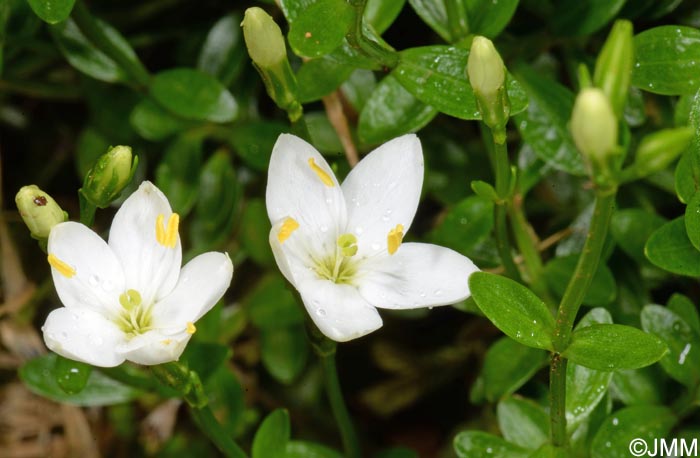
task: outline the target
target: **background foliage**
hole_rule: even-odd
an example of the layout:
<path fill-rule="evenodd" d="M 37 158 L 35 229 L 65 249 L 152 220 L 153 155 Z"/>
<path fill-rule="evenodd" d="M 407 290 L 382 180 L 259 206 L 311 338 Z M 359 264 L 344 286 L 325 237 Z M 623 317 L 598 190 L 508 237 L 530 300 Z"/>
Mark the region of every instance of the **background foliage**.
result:
<path fill-rule="evenodd" d="M 165 0 L 85 3 L 81 0 L 0 0 L 0 111 L 3 211 L 0 229 L 3 304 L 0 308 L 1 448 L 17 455 L 202 456 L 215 453 L 165 387 L 156 384 L 138 367 L 80 373 L 56 365 L 54 356 L 46 355 L 38 331 L 49 311 L 59 305 L 43 256 L 15 213 L 11 198 L 23 184 L 33 183 L 50 193 L 75 220 L 78 216 L 77 190 L 94 161 L 112 145 L 129 144 L 141 160 L 131 189 L 144 179 L 154 180 L 183 219 L 185 258 L 213 249 L 229 251 L 235 265 L 234 283 L 222 303 L 206 316 L 183 358 L 200 373 L 217 416 L 254 457 L 338 457 L 339 442 L 323 392 L 320 370 L 304 334 L 304 315 L 275 266 L 267 240 L 270 227 L 264 207 L 266 168 L 277 134 L 297 130 L 270 99 L 247 54 L 240 25 L 246 7 L 263 6 L 283 28 L 310 139 L 342 176 L 350 169 L 344 153 L 349 139 L 361 154 L 402 133 L 419 131 L 426 159 L 424 194 L 410 238 L 446 245 L 470 257 L 482 269 L 503 274 L 494 236 L 494 204 L 473 181 L 493 182 L 487 133 L 477 121 L 481 115 L 465 71 L 472 36 L 491 37 L 506 63 L 512 120 L 507 131 L 512 163 L 518 167 L 517 205 L 534 229 L 543 261 L 541 282 L 519 297 L 526 316 L 540 315 L 532 330 L 496 322 L 507 301 L 479 301 L 428 310 L 383 313 L 386 325 L 377 333 L 339 347 L 338 363 L 342 384 L 368 457 L 467 456 L 489 449 L 497 456 L 529 456 L 549 441 L 547 350 L 551 349 L 551 305 L 558 302 L 574 269 L 593 212 L 591 183 L 568 126 L 575 95 L 582 85 L 580 65 L 591 70 L 615 19 L 626 18 L 633 23 L 635 62 L 621 126 L 624 148 L 636 152 L 647 133 L 690 125 L 693 139 L 679 160 L 620 188 L 603 259 L 589 288 L 568 356 L 566 415 L 576 456 L 625 456 L 631 437 L 699 436 L 700 324 L 698 313 L 700 262 L 700 95 L 700 10 L 692 0 L 541 1 L 537 0 L 370 0 L 364 13 L 366 50 L 345 35 L 353 25 L 353 6 L 340 0 L 241 2 Z M 585 344 L 612 336 L 612 323 L 629 325 L 657 336 L 670 350 L 656 365 L 636 369 L 659 358 L 634 355 L 603 368 Z M 610 345 L 633 350 L 641 337 L 616 327 Z M 482 289 L 515 288 L 524 288 L 485 276 Z M 114 209 L 98 211 L 96 229 L 107 229 Z M 508 338 L 482 315 L 487 314 Z M 623 161 L 634 164 L 632 152 Z"/>

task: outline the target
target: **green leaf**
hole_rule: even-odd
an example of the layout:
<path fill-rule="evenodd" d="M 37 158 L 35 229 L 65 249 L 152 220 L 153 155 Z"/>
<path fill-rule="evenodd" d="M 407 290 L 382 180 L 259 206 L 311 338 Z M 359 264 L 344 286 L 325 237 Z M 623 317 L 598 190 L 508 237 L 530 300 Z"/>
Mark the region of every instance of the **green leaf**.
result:
<path fill-rule="evenodd" d="M 308 103 L 318 100 L 336 90 L 350 75 L 354 69 L 353 67 L 339 62 L 326 56 L 318 59 L 309 60 L 303 63 L 296 75 L 298 86 L 298 91 L 297 98 L 300 103 Z"/>
<path fill-rule="evenodd" d="M 410 4 L 421 19 L 427 24 L 442 38 L 447 42 L 451 42 L 452 38 L 448 26 L 448 20 L 444 0 L 408 0 Z"/>
<path fill-rule="evenodd" d="M 529 455 L 528 451 L 499 437 L 479 431 L 464 431 L 456 435 L 453 443 L 454 449 L 459 458 L 523 458 Z"/>
<path fill-rule="evenodd" d="M 444 113 L 461 119 L 470 120 L 481 119 L 476 98 L 466 76 L 466 68 L 469 55 L 469 51 L 461 48 L 446 46 L 427 46 L 423 47 L 410 48 L 401 52 L 401 62 L 392 73 L 401 84 L 418 99 Z M 508 75 L 506 85 L 511 106 L 511 116 L 519 113 L 527 108 L 527 96 L 516 80 Z"/>
<path fill-rule="evenodd" d="M 312 442 L 304 441 L 297 441 L 293 440 L 288 442 L 285 451 L 284 458 L 343 458 L 342 454 L 323 445 Z"/>
<path fill-rule="evenodd" d="M 273 147 L 280 134 L 288 131 L 288 125 L 275 121 L 264 121 L 249 121 L 241 123 L 236 123 L 231 129 L 230 134 L 227 140 L 241 159 L 250 167 L 257 171 L 266 172 Z"/>
<path fill-rule="evenodd" d="M 202 138 L 189 135 L 180 135 L 168 147 L 164 157 L 156 170 L 156 185 L 168 198 L 174 210 L 182 216 L 187 215 L 195 204 L 197 197 L 202 157 Z"/>
<path fill-rule="evenodd" d="M 582 366 L 569 361 L 566 372 L 566 410 L 567 426 L 570 431 L 587 419 L 606 395 L 613 373 L 606 371 L 600 371 Z M 576 330 L 595 324 L 612 323 L 612 317 L 606 309 L 600 308 L 594 308 L 583 317 L 576 326 Z"/>
<path fill-rule="evenodd" d="M 657 366 L 650 366 L 642 369 L 615 371 L 613 374 L 610 391 L 621 401 L 626 405 L 655 404 L 660 404 L 664 401 L 665 384 L 663 375 Z"/>
<path fill-rule="evenodd" d="M 243 425 L 246 419 L 244 413 L 246 407 L 245 402 L 245 392 L 236 375 L 224 365 L 219 365 L 215 372 L 208 377 L 205 383 L 205 387 L 211 408 L 217 413 L 217 417 L 227 431 L 238 432 Z"/>
<path fill-rule="evenodd" d="M 261 329 L 271 330 L 303 324 L 305 315 L 292 294 L 287 287 L 285 280 L 279 274 L 269 274 L 258 282 L 243 302 L 250 315 L 251 322 L 257 327 Z"/>
<path fill-rule="evenodd" d="M 666 220 L 655 213 L 639 208 L 630 208 L 628 209 L 618 210 L 613 214 L 611 222 L 610 232 L 615 241 L 625 253 L 638 262 L 647 262 L 644 252 L 645 245 L 651 234 L 664 224 Z"/>
<path fill-rule="evenodd" d="M 150 94 L 159 104 L 176 114 L 188 119 L 201 120 L 206 120 L 214 122 L 229 122 L 235 118 L 238 110 L 236 102 L 231 94 L 222 84 L 209 74 L 190 68 L 177 68 L 161 72 L 154 76 L 150 85 Z"/>
<path fill-rule="evenodd" d="M 304 118 L 308 129 L 310 139 L 310 143 L 314 145 L 321 153 L 330 153 L 334 155 L 343 150 L 342 144 L 325 111 L 310 111 L 304 114 Z"/>
<path fill-rule="evenodd" d="M 679 217 L 663 225 L 651 235 L 646 244 L 645 249 L 645 253 L 648 259 L 655 265 L 661 268 L 674 273 L 694 277 L 700 276 L 700 252 L 693 246 L 688 237 L 684 220 L 684 217 Z"/>
<path fill-rule="evenodd" d="M 371 144 L 382 142 L 409 132 L 416 132 L 430 122 L 438 114 L 436 109 L 418 100 L 400 84 L 391 73 L 385 77 L 376 87 L 367 101 L 359 116 L 358 135 L 363 142 Z"/>
<path fill-rule="evenodd" d="M 553 167 L 570 174 L 580 176 L 586 175 L 586 169 L 582 157 L 575 146 L 568 127 L 569 119 L 573 108 L 574 94 L 567 88 L 553 81 L 541 76 L 541 74 L 526 66 L 519 66 L 516 74 L 520 83 L 525 89 L 529 97 L 529 104 L 526 112 L 516 117 L 517 126 L 526 143 L 530 145 L 539 157 Z"/>
<path fill-rule="evenodd" d="M 98 371 L 92 371 L 84 387 L 79 393 L 71 394 L 65 392 L 59 385 L 53 375 L 58 355 L 51 353 L 29 360 L 19 370 L 19 376 L 30 391 L 55 401 L 74 405 L 87 406 L 96 406 L 116 404 L 126 402 L 136 398 L 142 393 L 138 390 L 111 379 Z"/>
<path fill-rule="evenodd" d="M 366 103 L 369 99 L 377 84 L 376 79 L 372 71 L 360 69 L 356 69 L 351 74 L 347 80 L 341 86 L 343 95 L 358 113 L 362 111 Z"/>
<path fill-rule="evenodd" d="M 499 402 L 497 408 L 498 425 L 503 436 L 507 441 L 524 448 L 532 450 L 536 449 L 546 442 L 549 437 L 549 416 L 541 406 L 530 400 L 518 397 L 508 397 Z"/>
<path fill-rule="evenodd" d="M 700 30 L 690 27 L 671 25 L 652 28 L 636 35 L 634 39 L 636 61 L 634 67 L 632 77 L 632 84 L 644 90 L 654 93 L 668 95 L 694 94 L 700 87 Z"/>
<path fill-rule="evenodd" d="M 640 405 L 620 409 L 609 416 L 598 430 L 591 444 L 591 458 L 630 458 L 630 443 L 636 439 L 645 440 L 652 448 L 655 440 L 666 437 L 677 420 L 671 411 L 667 407 L 657 406 Z"/>
<path fill-rule="evenodd" d="M 570 345 L 565 351 L 563 355 L 575 363 L 589 368 L 601 370 L 632 369 L 647 366 L 659 360 L 669 350 L 663 341 L 654 335 L 646 333 L 634 327 L 615 324 L 594 324 L 574 331 Z"/>
<path fill-rule="evenodd" d="M 373 458 L 419 458 L 418 454 L 413 450 L 407 448 L 401 447 L 393 447 L 391 448 L 382 450 L 373 456 Z"/>
<path fill-rule="evenodd" d="M 604 262 L 601 262 L 593 276 L 590 286 L 584 298 L 583 303 L 592 306 L 604 306 L 610 304 L 616 297 L 617 289 L 614 276 Z M 544 276 L 551 290 L 561 298 L 564 294 L 569 280 L 575 271 L 579 256 L 578 254 L 554 258 L 545 265 Z"/>
<path fill-rule="evenodd" d="M 63 22 L 50 27 L 51 34 L 56 42 L 60 51 L 73 67 L 91 77 L 106 82 L 121 82 L 129 80 L 126 73 L 109 57 L 99 50 L 86 38 L 71 18 Z M 108 24 L 102 23 L 103 27 L 108 28 Z"/>
<path fill-rule="evenodd" d="M 303 325 L 288 327 L 262 329 L 260 333 L 260 347 L 262 362 L 269 373 L 278 381 L 284 384 L 291 384 L 300 374 L 304 368 L 308 359 L 309 347 Z"/>
<path fill-rule="evenodd" d="M 478 196 L 470 196 L 460 202 L 448 211 L 441 223 L 431 232 L 430 239 L 432 243 L 447 247 L 466 255 L 472 248 L 489 236 L 493 226 L 493 202 Z"/>
<path fill-rule="evenodd" d="M 560 447 L 556 447 L 550 444 L 545 444 L 534 453 L 527 458 L 571 458 L 570 453 L 567 448 Z"/>
<path fill-rule="evenodd" d="M 467 13 L 469 23 L 470 33 L 491 38 L 497 37 L 510 21 L 518 5 L 519 0 L 502 0 L 495 2 L 492 0 L 466 0 Z"/>
<path fill-rule="evenodd" d="M 642 326 L 646 331 L 654 334 L 663 340 L 669 348 L 669 353 L 660 360 L 660 364 L 672 378 L 691 388 L 696 387 L 700 381 L 700 335 L 680 316 L 667 308 L 657 305 L 647 305 L 642 311 L 641 318 Z"/>
<path fill-rule="evenodd" d="M 205 382 L 221 367 L 230 356 L 231 351 L 227 346 L 218 343 L 195 341 L 190 341 L 187 346 L 181 357 L 182 361 L 187 363 L 188 368 L 197 373 L 202 381 Z"/>
<path fill-rule="evenodd" d="M 681 202 L 686 203 L 690 201 L 700 187 L 700 177 L 696 178 L 695 166 L 700 166 L 699 155 L 700 151 L 693 146 L 698 144 L 697 136 L 691 143 L 691 148 L 682 155 L 676 166 L 674 177 L 674 183 L 676 194 Z"/>
<path fill-rule="evenodd" d="M 406 0 L 368 0 L 364 11 L 363 18 L 366 23 L 370 24 L 376 33 L 380 35 L 389 28 L 404 7 Z"/>
<path fill-rule="evenodd" d="M 572 36 L 579 36 L 588 35 L 600 29 L 610 22 L 624 6 L 626 0 L 561 0 L 557 2 L 553 15 L 556 19 L 553 23 L 555 31 L 560 34 Z"/>
<path fill-rule="evenodd" d="M 472 296 L 481 310 L 493 323 L 497 327 L 507 335 L 520 343 L 531 347 L 551 350 L 554 325 L 554 319 L 549 309 L 544 302 L 524 286 L 508 278 L 493 274 L 482 272 L 476 272 L 469 277 L 469 285 Z"/>
<path fill-rule="evenodd" d="M 106 152 L 110 147 L 109 141 L 94 127 L 88 126 L 80 133 L 76 147 L 76 165 L 79 177 L 84 177 L 96 163 L 100 156 Z"/>
<path fill-rule="evenodd" d="M 271 227 L 263 199 L 253 199 L 248 201 L 243 213 L 240 224 L 241 230 L 239 239 L 243 248 L 250 257 L 258 264 L 262 266 L 271 266 L 275 263 L 269 243 L 269 234 Z"/>
<path fill-rule="evenodd" d="M 285 456 L 287 445 L 290 439 L 290 425 L 288 412 L 283 409 L 277 409 L 268 415 L 262 423 L 255 434 L 252 446 L 252 458 L 262 458 L 281 457 Z"/>
<path fill-rule="evenodd" d="M 688 297 L 678 293 L 674 293 L 669 300 L 667 304 L 668 309 L 680 316 L 694 331 L 700 335 L 700 316 L 697 308 L 693 302 Z"/>
<path fill-rule="evenodd" d="M 65 20 L 69 17 L 75 3 L 75 0 L 27 0 L 30 6 L 36 15 L 44 21 L 50 24 L 56 24 Z"/>
<path fill-rule="evenodd" d="M 329 53 L 340 46 L 353 20 L 354 14 L 352 6 L 343 0 L 315 0 L 312 4 L 303 9 L 290 23 L 288 38 L 291 47 L 297 55 L 310 58 L 319 57 Z"/>
<path fill-rule="evenodd" d="M 130 115 L 129 120 L 131 125 L 141 137 L 153 141 L 161 141 L 188 127 L 193 123 L 177 117 L 153 101 L 149 98 L 145 98 L 135 106 Z"/>
<path fill-rule="evenodd" d="M 684 221 L 688 238 L 694 247 L 698 250 L 700 250 L 700 192 L 696 192 L 687 205 L 685 211 L 685 216 Z"/>
<path fill-rule="evenodd" d="M 512 394 L 526 382 L 547 363 L 547 354 L 541 350 L 532 348 L 521 344 L 508 337 L 503 337 L 494 343 L 486 353 L 480 377 L 483 381 L 484 387 L 484 394 L 487 401 L 494 402 L 503 397 Z"/>
<path fill-rule="evenodd" d="M 76 394 L 81 392 L 86 386 L 92 371 L 92 366 L 86 363 L 70 360 L 59 355 L 56 359 L 56 363 L 54 367 L 54 376 L 58 384 L 65 393 L 70 394 Z"/>
<path fill-rule="evenodd" d="M 247 55 L 245 49 L 240 26 L 242 19 L 241 15 L 237 13 L 231 13 L 219 19 L 210 30 L 199 54 L 197 61 L 197 68 L 202 71 L 211 75 L 217 79 L 225 86 L 229 86 L 244 67 L 243 63 Z"/>

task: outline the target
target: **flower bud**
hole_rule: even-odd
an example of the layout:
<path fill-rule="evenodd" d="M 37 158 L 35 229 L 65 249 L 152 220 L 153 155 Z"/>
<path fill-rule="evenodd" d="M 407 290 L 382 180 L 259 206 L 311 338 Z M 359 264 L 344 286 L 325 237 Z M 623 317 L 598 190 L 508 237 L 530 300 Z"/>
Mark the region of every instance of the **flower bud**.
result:
<path fill-rule="evenodd" d="M 634 58 L 633 31 L 631 22 L 624 20 L 617 20 L 614 25 L 597 59 L 594 74 L 594 85 L 603 90 L 609 101 L 617 118 L 621 117 L 625 106 L 631 79 Z"/>
<path fill-rule="evenodd" d="M 131 147 L 125 146 L 116 146 L 111 148 L 108 152 L 100 157 L 86 176 L 81 191 L 82 195 L 91 203 L 96 206 L 102 208 L 106 207 L 119 196 L 123 189 L 128 185 L 132 178 L 138 162 L 137 156 L 132 159 L 132 151 Z"/>
<path fill-rule="evenodd" d="M 467 65 L 467 75 L 476 97 L 483 121 L 492 131 L 495 140 L 498 144 L 505 142 L 505 126 L 508 120 L 510 108 L 505 88 L 505 68 L 502 60 L 490 39 L 476 35 L 472 43 Z"/>
<path fill-rule="evenodd" d="M 29 229 L 32 236 L 39 240 L 48 238 L 51 228 L 56 225 L 67 220 L 67 215 L 54 200 L 53 198 L 35 185 L 29 185 L 21 188 L 15 198 L 16 205 L 22 218 Z"/>
<path fill-rule="evenodd" d="M 276 104 L 287 112 L 291 122 L 297 121 L 303 114 L 301 105 L 296 98 L 297 88 L 297 83 L 287 58 L 285 42 L 279 27 L 270 16 L 262 9 L 258 7 L 251 7 L 246 10 L 241 24 L 248 52 L 265 85 L 268 94 Z"/>
<path fill-rule="evenodd" d="M 686 150 L 693 135 L 693 129 L 689 127 L 681 127 L 683 128 L 666 129 L 655 132 L 644 137 L 641 141 L 637 150 L 634 165 L 636 170 L 637 176 L 641 177 L 664 169 L 684 151 Z"/>
<path fill-rule="evenodd" d="M 570 128 L 575 143 L 580 152 L 591 161 L 600 164 L 605 163 L 607 158 L 614 152 L 617 146 L 618 128 L 618 123 L 607 98 L 602 90 L 597 88 L 586 88 L 581 91 L 577 97 L 573 109 Z"/>

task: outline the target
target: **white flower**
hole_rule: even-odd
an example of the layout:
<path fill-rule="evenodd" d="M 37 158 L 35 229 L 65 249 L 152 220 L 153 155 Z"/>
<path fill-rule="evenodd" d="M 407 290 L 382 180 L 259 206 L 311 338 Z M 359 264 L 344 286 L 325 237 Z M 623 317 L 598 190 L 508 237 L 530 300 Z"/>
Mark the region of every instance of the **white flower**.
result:
<path fill-rule="evenodd" d="M 124 203 L 115 215 L 110 231 L 108 243 L 84 225 L 72 221 L 53 226 L 48 241 L 48 258 L 57 292 L 65 307 L 51 311 L 42 329 L 46 345 L 55 352 L 68 358 L 104 367 L 116 366 L 127 360 L 142 364 L 151 365 L 177 360 L 196 329 L 194 323 L 215 305 L 229 286 L 233 272 L 233 265 L 225 253 L 210 252 L 197 256 L 181 269 L 182 252 L 178 233 L 179 215 L 173 212 L 164 194 L 149 182 L 144 182 Z"/>
<path fill-rule="evenodd" d="M 268 215 L 273 225 L 270 235 L 270 243 L 280 270 L 299 292 L 306 308 L 315 323 L 326 336 L 337 341 L 345 341 L 362 336 L 381 327 L 382 321 L 375 307 L 391 309 L 401 309 L 452 304 L 469 297 L 468 278 L 477 268 L 469 259 L 447 248 L 421 243 L 402 243 L 403 236 L 408 231 L 418 206 L 422 185 L 424 169 L 420 142 L 415 135 L 406 135 L 388 142 L 365 157 L 349 174 L 341 186 L 324 159 L 311 145 L 296 136 L 284 134 L 276 142 L 270 161 L 266 199 Z"/>

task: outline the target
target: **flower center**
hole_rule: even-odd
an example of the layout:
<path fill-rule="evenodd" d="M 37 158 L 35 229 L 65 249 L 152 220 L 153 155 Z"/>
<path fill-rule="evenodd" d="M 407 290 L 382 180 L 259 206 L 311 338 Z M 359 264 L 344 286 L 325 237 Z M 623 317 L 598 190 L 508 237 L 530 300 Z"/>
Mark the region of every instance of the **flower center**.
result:
<path fill-rule="evenodd" d="M 352 259 L 358 250 L 356 237 L 353 234 L 347 233 L 339 236 L 337 240 L 335 254 L 322 259 L 316 262 L 314 269 L 319 277 L 333 282 L 337 284 L 351 284 L 357 272 L 357 264 L 356 260 Z"/>
<path fill-rule="evenodd" d="M 130 338 L 148 331 L 152 329 L 152 313 L 151 315 L 152 304 L 145 306 L 142 303 L 142 299 L 140 293 L 136 290 L 130 289 L 119 296 L 119 301 L 123 309 L 117 317 L 117 323 L 121 330 Z"/>

